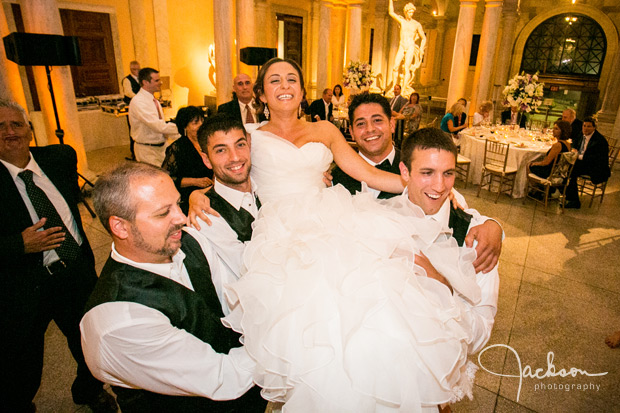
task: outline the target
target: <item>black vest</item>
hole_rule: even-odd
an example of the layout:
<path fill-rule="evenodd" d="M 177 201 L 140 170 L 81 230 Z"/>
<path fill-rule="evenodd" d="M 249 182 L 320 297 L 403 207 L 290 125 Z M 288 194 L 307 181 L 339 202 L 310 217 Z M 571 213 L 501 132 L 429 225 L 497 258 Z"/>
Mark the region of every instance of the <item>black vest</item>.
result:
<path fill-rule="evenodd" d="M 194 291 L 189 289 L 174 281 L 156 274 L 108 259 L 95 288 L 86 306 L 86 312 L 98 305 L 108 302 L 125 301 L 134 302 L 156 309 L 168 317 L 173 326 L 185 330 L 201 340 L 210 344 L 216 352 L 225 354 L 235 347 L 240 347 L 239 334 L 223 326 L 220 318 L 224 316 L 211 277 L 209 265 L 199 244 L 192 236 L 184 232 L 182 236 L 182 250 L 186 255 L 184 263 L 189 275 Z M 258 388 L 254 387 L 243 396 L 233 401 L 214 401 L 207 398 L 193 397 L 169 396 L 138 389 L 131 389 L 114 386 L 114 391 L 118 397 L 118 402 L 123 412 L 176 412 L 180 411 L 203 412 L 239 412 L 264 411 L 266 402 L 260 397 Z"/>
<path fill-rule="evenodd" d="M 135 80 L 131 74 L 124 77 L 129 80 L 131 85 L 132 91 L 135 95 L 139 92 L 140 88 L 140 84 Z M 123 99 L 126 104 L 129 104 L 131 100 L 131 98 L 130 98 L 126 96 L 125 95 Z"/>
<path fill-rule="evenodd" d="M 450 204 L 450 213 L 448 226 L 454 231 L 452 235 L 457 241 L 459 247 L 462 247 L 469 228 L 472 216 L 461 209 L 454 209 Z"/>
<path fill-rule="evenodd" d="M 357 192 L 361 191 L 361 182 L 356 180 L 345 173 L 337 165 L 332 172 L 332 178 L 333 185 L 342 184 L 353 196 Z M 400 149 L 395 149 L 395 157 L 390 168 L 386 171 L 396 174 L 400 174 L 399 164 L 400 160 Z M 380 199 L 388 199 L 401 194 L 386 192 L 380 192 L 377 198 Z"/>
<path fill-rule="evenodd" d="M 252 234 L 252 224 L 254 221 L 254 217 L 249 212 L 242 208 L 238 210 L 222 197 L 212 188 L 205 194 L 210 200 L 211 207 L 217 211 L 226 221 L 229 225 L 236 233 L 239 241 L 243 242 L 250 241 Z M 257 198 L 257 208 L 260 208 L 260 203 Z"/>

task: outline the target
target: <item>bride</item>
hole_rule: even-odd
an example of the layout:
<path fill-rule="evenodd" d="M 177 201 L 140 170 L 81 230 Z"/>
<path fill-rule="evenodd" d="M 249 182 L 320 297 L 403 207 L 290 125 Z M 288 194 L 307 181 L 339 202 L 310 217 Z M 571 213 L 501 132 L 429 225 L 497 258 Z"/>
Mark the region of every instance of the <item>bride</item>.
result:
<path fill-rule="evenodd" d="M 460 263 L 459 268 L 447 277 L 453 285 L 464 286 L 460 292 L 473 302 L 480 296 L 472 264 L 474 253 L 461 257 L 453 244 L 433 242 L 441 229 L 435 221 L 425 219 L 412 209 L 398 209 L 375 201 L 370 194 L 351 195 L 341 185 L 325 189 L 323 174 L 334 160 L 344 172 L 374 188 L 395 192 L 404 190 L 399 176 L 377 170 L 361 159 L 349 146 L 335 126 L 328 122 L 308 123 L 297 118 L 300 103 L 305 96 L 304 83 L 300 68 L 295 62 L 276 58 L 266 63 L 259 72 L 254 89 L 256 98 L 269 116 L 269 121 L 248 128 L 251 135 L 252 176 L 262 205 L 252 236 L 244 251 L 244 268 L 241 279 L 228 287 L 227 297 L 233 309 L 223 322 L 244 335 L 245 347 L 258 364 L 254 377 L 266 399 L 284 403 L 283 411 L 300 412 L 437 411 L 437 405 L 454 401 L 471 394 L 474 366 L 467 361 L 468 328 L 460 324 L 463 309 L 444 285 L 424 276 L 423 270 L 413 264 L 415 252 L 423 251 L 426 255 Z"/>

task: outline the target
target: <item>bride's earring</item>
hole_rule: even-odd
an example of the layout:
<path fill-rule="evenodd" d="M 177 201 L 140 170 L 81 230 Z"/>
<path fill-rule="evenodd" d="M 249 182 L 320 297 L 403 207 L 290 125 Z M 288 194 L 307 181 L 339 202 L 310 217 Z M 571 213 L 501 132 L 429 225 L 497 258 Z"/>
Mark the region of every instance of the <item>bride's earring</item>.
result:
<path fill-rule="evenodd" d="M 265 104 L 264 110 L 264 114 L 267 119 L 269 119 L 269 110 L 267 104 Z"/>
<path fill-rule="evenodd" d="M 302 112 L 301 103 L 300 106 L 298 108 L 298 118 L 299 120 L 302 116 Z"/>

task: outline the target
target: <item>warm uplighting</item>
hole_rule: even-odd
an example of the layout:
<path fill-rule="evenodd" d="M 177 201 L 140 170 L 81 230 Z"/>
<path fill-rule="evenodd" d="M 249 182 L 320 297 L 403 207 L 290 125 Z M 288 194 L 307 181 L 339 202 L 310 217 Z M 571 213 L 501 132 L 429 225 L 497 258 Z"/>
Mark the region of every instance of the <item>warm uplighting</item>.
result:
<path fill-rule="evenodd" d="M 432 16 L 437 16 L 437 11 L 435 10 L 433 10 L 432 14 L 434 15 Z"/>
<path fill-rule="evenodd" d="M 565 20 L 569 25 L 573 25 L 571 24 L 575 22 L 579 19 L 576 17 L 571 17 L 567 16 L 566 18 L 565 16 Z"/>

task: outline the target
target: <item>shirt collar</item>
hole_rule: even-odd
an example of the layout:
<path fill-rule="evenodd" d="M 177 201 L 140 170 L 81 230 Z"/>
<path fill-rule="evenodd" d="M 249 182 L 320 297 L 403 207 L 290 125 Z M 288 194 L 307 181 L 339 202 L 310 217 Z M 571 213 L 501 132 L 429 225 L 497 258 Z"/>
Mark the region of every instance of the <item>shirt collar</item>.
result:
<path fill-rule="evenodd" d="M 401 196 L 403 197 L 407 204 L 411 207 L 421 211 L 425 218 L 430 220 L 434 220 L 440 223 L 443 227 L 448 228 L 450 213 L 451 203 L 450 199 L 446 199 L 437 213 L 430 215 L 425 214 L 423 210 L 418 205 L 411 202 L 408 196 L 408 188 L 405 188 Z"/>
<path fill-rule="evenodd" d="M 359 154 L 364 160 L 370 164 L 370 165 L 375 166 L 381 163 L 385 160 L 387 159 L 389 160 L 391 165 L 393 164 L 395 157 L 395 149 L 392 145 L 392 149 L 389 154 L 378 162 L 374 162 L 368 158 L 360 151 Z"/>
<path fill-rule="evenodd" d="M 28 163 L 24 168 L 20 168 L 12 164 L 0 159 L 0 162 L 6 167 L 14 181 L 18 178 L 18 174 L 24 170 L 27 169 L 31 170 L 34 174 L 40 177 L 43 176 L 43 173 L 39 166 L 34 159 L 34 158 L 30 152 L 30 158 Z"/>
<path fill-rule="evenodd" d="M 239 105 L 241 110 L 245 110 L 246 105 L 248 105 L 251 111 L 253 110 L 253 102 L 255 101 L 251 100 L 246 104 L 237 99 L 237 101 Z"/>
<path fill-rule="evenodd" d="M 120 254 L 115 248 L 115 244 L 112 242 L 112 247 L 111 258 L 120 263 L 132 266 L 133 267 L 154 273 L 163 277 L 171 279 L 178 282 L 179 276 L 182 272 L 183 266 L 183 262 L 186 256 L 180 248 L 172 258 L 172 263 L 146 263 L 136 262 Z"/>
<path fill-rule="evenodd" d="M 255 183 L 250 177 L 251 189 L 251 193 L 243 192 L 232 188 L 225 185 L 221 183 L 215 177 L 214 182 L 214 190 L 223 198 L 234 207 L 238 210 L 240 210 L 243 204 L 244 197 L 248 195 L 255 197 L 256 187 Z"/>

